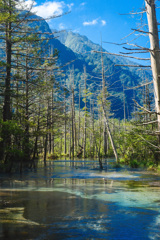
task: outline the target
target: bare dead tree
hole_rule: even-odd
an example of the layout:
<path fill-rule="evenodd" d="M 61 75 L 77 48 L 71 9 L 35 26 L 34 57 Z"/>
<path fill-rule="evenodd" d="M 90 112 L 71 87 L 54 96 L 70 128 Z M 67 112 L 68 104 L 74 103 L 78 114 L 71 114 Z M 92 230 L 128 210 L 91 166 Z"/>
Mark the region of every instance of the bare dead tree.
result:
<path fill-rule="evenodd" d="M 116 162 L 118 162 L 118 156 L 115 144 L 114 143 L 114 142 L 110 129 L 108 120 L 106 116 L 106 112 L 103 104 L 102 102 L 103 112 L 103 114 L 106 124 L 107 131 L 110 139 L 112 148 L 116 159 Z"/>
<path fill-rule="evenodd" d="M 154 90 L 155 106 L 157 114 L 158 127 L 158 131 L 160 131 L 160 50 L 159 43 L 158 26 L 157 22 L 156 13 L 155 0 L 145 0 L 146 10 L 147 17 L 148 23 L 149 32 L 150 46 L 150 50 L 151 66 L 153 78 Z M 160 135 L 158 135 L 158 144 L 160 144 Z"/>
<path fill-rule="evenodd" d="M 87 121 L 86 117 L 87 109 L 87 91 L 86 80 L 87 82 L 86 75 L 86 68 L 84 65 L 84 96 L 85 106 L 84 121 L 84 129 L 83 144 L 83 156 L 85 159 L 86 153 L 86 125 Z"/>

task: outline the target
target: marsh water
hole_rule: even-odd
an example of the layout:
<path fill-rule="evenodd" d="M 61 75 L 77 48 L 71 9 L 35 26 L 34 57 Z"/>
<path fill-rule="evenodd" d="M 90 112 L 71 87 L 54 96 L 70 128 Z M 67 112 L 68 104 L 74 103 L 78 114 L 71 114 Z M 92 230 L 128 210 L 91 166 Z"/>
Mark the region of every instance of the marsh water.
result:
<path fill-rule="evenodd" d="M 77 160 L 73 161 L 67 160 L 51 161 L 47 162 L 47 167 L 45 168 L 40 164 L 36 171 L 30 171 L 26 172 L 21 175 L 0 175 L 0 239 L 30 240 L 71 239 L 82 239 L 133 240 L 147 240 L 151 239 L 156 240 L 160 239 L 160 175 L 140 169 L 136 170 L 125 168 L 114 168 L 112 164 L 115 160 L 107 159 L 103 161 L 104 170 L 100 170 L 97 160 Z"/>

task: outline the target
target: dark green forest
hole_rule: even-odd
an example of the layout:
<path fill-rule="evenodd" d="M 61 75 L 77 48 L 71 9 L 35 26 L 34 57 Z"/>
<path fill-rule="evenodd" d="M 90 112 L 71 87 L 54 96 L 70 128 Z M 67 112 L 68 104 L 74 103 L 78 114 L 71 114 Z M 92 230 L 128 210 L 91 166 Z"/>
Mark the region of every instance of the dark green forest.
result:
<path fill-rule="evenodd" d="M 123 57 L 105 54 L 106 50 L 101 46 L 93 43 L 84 36 L 70 32 L 59 32 L 55 30 L 51 30 L 45 20 L 31 13 L 29 9 L 17 9 L 17 1 L 13 0 L 0 1 L 0 56 L 0 172 L 21 172 L 26 169 L 36 168 L 36 161 L 43 161 L 46 166 L 46 160 L 60 158 L 99 158 L 100 168 L 103 168 L 101 159 L 105 157 L 116 157 L 117 165 L 126 164 L 134 168 L 140 167 L 157 168 L 159 164 L 160 141 L 159 136 L 159 113 L 152 84 L 152 72 L 143 68 L 139 71 L 140 66 L 129 60 L 123 59 Z M 157 45 L 155 49 L 160 49 Z M 153 69 L 153 62 L 151 68 Z"/>

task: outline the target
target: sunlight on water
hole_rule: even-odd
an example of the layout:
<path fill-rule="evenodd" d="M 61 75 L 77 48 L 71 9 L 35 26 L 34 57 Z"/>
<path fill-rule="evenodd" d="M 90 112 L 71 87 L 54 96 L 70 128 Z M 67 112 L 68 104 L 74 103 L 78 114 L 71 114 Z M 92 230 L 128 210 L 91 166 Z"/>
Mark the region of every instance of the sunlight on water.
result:
<path fill-rule="evenodd" d="M 58 175 L 58 174 L 52 176 L 53 178 L 57 177 L 55 178 L 63 178 L 61 177 L 66 178 L 66 177 L 68 178 L 72 178 L 85 179 L 92 178 L 90 179 L 96 178 L 113 179 L 134 179 L 138 177 L 139 176 L 132 175 L 128 173 L 119 173 L 115 172 L 109 173 L 95 173 L 79 172 L 70 172 L 65 174 L 63 173 Z"/>

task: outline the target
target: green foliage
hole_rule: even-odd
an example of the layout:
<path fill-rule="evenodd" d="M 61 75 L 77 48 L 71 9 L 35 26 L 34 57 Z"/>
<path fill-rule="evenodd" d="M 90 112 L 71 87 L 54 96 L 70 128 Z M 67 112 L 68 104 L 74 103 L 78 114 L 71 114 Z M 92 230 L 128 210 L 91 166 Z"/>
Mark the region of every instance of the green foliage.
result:
<path fill-rule="evenodd" d="M 14 120 L 10 120 L 3 122 L 5 121 L 0 120 L 0 144 L 3 149 L 1 149 L 1 151 L 3 150 L 3 153 L 4 159 L 1 159 L 0 163 L 2 168 L 0 169 L 2 170 L 10 172 L 15 162 L 21 162 L 24 156 L 24 154 L 21 147 L 21 139 L 22 139 L 24 135 L 24 131 L 19 123 Z M 8 145 L 8 140 L 11 143 L 9 144 Z"/>
<path fill-rule="evenodd" d="M 13 120 L 9 120 L 4 122 L 5 121 L 0 120 L 0 135 L 2 140 L 5 136 L 4 134 L 8 134 L 10 135 L 14 138 L 18 137 L 23 136 L 24 132 L 21 125 L 17 122 Z"/>
<path fill-rule="evenodd" d="M 157 140 L 155 136 L 147 135 L 142 133 L 141 129 L 137 129 L 133 128 L 135 129 L 125 132 L 120 133 L 119 149 L 118 153 L 122 156 L 120 161 L 134 168 L 140 167 L 144 166 L 147 167 L 151 165 L 157 165 L 159 160 L 157 154 L 156 155 L 157 149 L 152 145 L 156 146 L 157 142 Z"/>
<path fill-rule="evenodd" d="M 22 161 L 24 157 L 24 152 L 21 150 L 16 147 L 18 146 L 13 146 L 13 148 L 8 150 L 7 154 L 11 157 L 9 158 L 12 158 L 12 161 L 17 162 L 22 162 Z"/>

